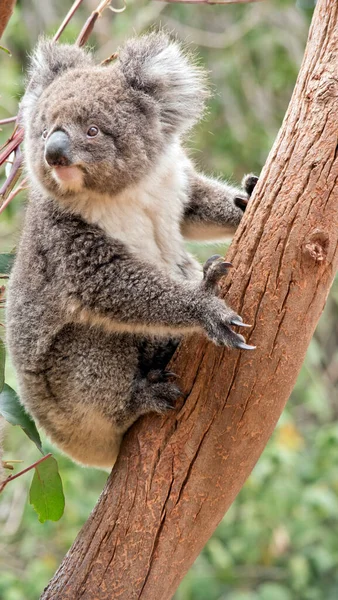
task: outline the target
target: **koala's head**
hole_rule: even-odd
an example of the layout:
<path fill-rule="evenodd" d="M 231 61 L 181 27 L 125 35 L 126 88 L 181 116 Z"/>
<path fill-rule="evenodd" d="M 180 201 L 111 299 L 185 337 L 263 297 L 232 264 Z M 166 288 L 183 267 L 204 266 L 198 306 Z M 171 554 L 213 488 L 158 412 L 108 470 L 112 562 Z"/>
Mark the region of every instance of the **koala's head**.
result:
<path fill-rule="evenodd" d="M 75 46 L 61 45 L 44 39 L 40 42 L 32 60 L 29 84 L 21 104 L 22 121 L 25 128 L 25 153 L 28 169 L 32 177 L 56 197 L 77 195 L 85 190 L 114 195 L 126 187 L 136 183 L 145 176 L 173 142 L 188 130 L 201 116 L 206 95 L 204 72 L 189 60 L 178 45 L 162 33 L 153 33 L 149 35 L 129 40 L 120 51 L 117 59 L 108 66 L 95 66 L 92 55 Z"/>

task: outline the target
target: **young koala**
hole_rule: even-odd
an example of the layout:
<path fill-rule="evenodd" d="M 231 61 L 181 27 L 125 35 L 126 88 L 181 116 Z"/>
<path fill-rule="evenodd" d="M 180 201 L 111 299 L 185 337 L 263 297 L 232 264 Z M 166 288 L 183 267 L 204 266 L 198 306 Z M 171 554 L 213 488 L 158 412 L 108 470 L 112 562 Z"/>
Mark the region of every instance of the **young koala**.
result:
<path fill-rule="evenodd" d="M 8 343 L 18 378 L 21 401 L 56 445 L 80 463 L 106 468 L 114 465 L 124 431 L 141 415 L 150 412 L 162 413 L 172 408 L 181 392 L 165 367 L 181 336 L 192 331 L 202 331 L 216 344 L 242 349 L 252 349 L 230 326 L 244 326 L 242 319 L 217 296 L 217 283 L 228 267 L 218 255 L 208 260 L 203 271 L 185 248 L 183 239 L 219 239 L 236 230 L 257 178 L 247 176 L 243 191 L 197 173 L 181 145 L 181 138 L 201 116 L 207 94 L 204 73 L 162 32 L 127 41 L 115 62 L 107 66 L 96 66 L 91 55 L 78 47 L 41 41 L 32 60 L 30 81 L 20 107 L 25 133 L 25 159 L 30 182 L 30 197 L 16 259 L 9 283 L 7 317 Z"/>

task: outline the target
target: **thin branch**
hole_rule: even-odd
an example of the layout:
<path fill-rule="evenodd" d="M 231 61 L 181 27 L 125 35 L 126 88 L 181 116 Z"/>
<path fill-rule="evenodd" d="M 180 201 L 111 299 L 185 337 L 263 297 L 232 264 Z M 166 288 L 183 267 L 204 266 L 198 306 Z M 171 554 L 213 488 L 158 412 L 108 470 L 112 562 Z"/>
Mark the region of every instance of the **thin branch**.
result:
<path fill-rule="evenodd" d="M 5 200 L 8 195 L 11 191 L 20 177 L 22 170 L 21 165 L 22 167 L 22 154 L 19 146 L 14 150 L 15 158 L 11 170 L 7 179 L 4 183 L 0 189 L 0 201 Z"/>
<path fill-rule="evenodd" d="M 52 453 L 48 453 L 48 454 L 44 456 L 28 467 L 24 469 L 18 473 L 14 475 L 11 475 L 0 484 L 0 493 L 1 493 L 9 482 L 21 476 L 27 472 L 31 470 L 47 459 L 52 456 Z"/>
<path fill-rule="evenodd" d="M 15 129 L 11 137 L 7 141 L 1 148 L 0 157 L 0 165 L 4 164 L 10 155 L 22 142 L 24 137 L 24 130 L 20 127 Z"/>
<path fill-rule="evenodd" d="M 95 24 L 97 20 L 102 14 L 105 9 L 110 7 L 111 0 L 102 0 L 99 4 L 95 11 L 94 10 L 86 21 L 76 41 L 76 44 L 81 47 L 86 43 L 89 37 L 93 30 Z"/>
<path fill-rule="evenodd" d="M 6 180 L 0 190 L 0 200 L 5 199 L 0 208 L 0 214 L 9 203 L 21 189 L 17 188 L 18 191 L 10 192 L 21 175 L 22 155 L 19 149 L 21 143 L 22 143 L 24 136 L 24 132 L 23 128 L 18 128 L 16 127 L 12 135 L 3 147 L 2 151 L 0 153 L 0 166 L 3 165 L 14 150 L 16 157 L 8 178 Z"/>
<path fill-rule="evenodd" d="M 6 199 L 0 207 L 0 214 L 1 214 L 13 199 L 17 194 L 25 189 L 27 189 L 28 185 L 28 178 L 24 178 L 16 188 L 8 195 Z"/>
<path fill-rule="evenodd" d="M 53 41 L 57 41 L 60 37 L 66 27 L 83 1 L 84 0 L 75 0 L 75 1 L 66 16 L 64 20 L 55 34 L 53 38 Z"/>
<path fill-rule="evenodd" d="M 17 116 L 12 116 L 14 117 L 11 117 L 3 119 L 0 120 L 0 125 L 3 125 L 11 123 L 16 121 L 17 120 Z"/>

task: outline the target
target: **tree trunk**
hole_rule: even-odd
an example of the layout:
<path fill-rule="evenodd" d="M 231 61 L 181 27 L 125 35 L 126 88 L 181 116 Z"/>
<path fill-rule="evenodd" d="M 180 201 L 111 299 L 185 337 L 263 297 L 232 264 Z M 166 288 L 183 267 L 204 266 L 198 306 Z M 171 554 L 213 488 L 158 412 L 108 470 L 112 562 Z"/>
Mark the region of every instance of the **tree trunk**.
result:
<path fill-rule="evenodd" d="M 338 93 L 338 5 L 336 0 L 318 0 L 303 63 L 283 125 L 265 166 L 255 193 L 227 256 L 235 266 L 224 285 L 224 293 L 230 305 L 252 324 L 248 342 L 257 345 L 256 352 L 240 352 L 216 347 L 202 337 L 194 336 L 182 343 L 170 366 L 179 374 L 188 397 L 175 413 L 166 418 L 155 416 L 143 418 L 127 433 L 118 461 L 95 509 L 43 595 L 43 599 L 94 600 L 123 599 L 168 600 L 237 495 L 266 445 L 293 387 L 334 277 L 338 261 L 337 115 Z"/>
<path fill-rule="evenodd" d="M 1 38 L 4 32 L 8 22 L 11 16 L 15 6 L 16 0 L 0 0 L 0 38 Z"/>

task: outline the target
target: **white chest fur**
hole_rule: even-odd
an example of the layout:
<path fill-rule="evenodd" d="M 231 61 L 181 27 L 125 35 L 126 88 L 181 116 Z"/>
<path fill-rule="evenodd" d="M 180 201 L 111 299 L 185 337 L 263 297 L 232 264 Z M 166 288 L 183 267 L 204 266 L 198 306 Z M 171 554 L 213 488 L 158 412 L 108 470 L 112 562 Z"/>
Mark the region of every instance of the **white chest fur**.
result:
<path fill-rule="evenodd" d="M 182 277 L 182 270 L 191 272 L 187 275 L 193 278 L 198 277 L 198 267 L 196 262 L 186 253 L 180 227 L 184 206 L 187 200 L 186 195 L 187 182 L 185 166 L 187 159 L 181 148 L 175 145 L 158 164 L 152 173 L 136 186 L 131 187 L 116 196 L 104 198 L 102 202 L 93 203 L 88 220 L 100 226 L 108 235 L 125 243 L 129 250 L 140 258 L 157 265 L 175 277 Z"/>

